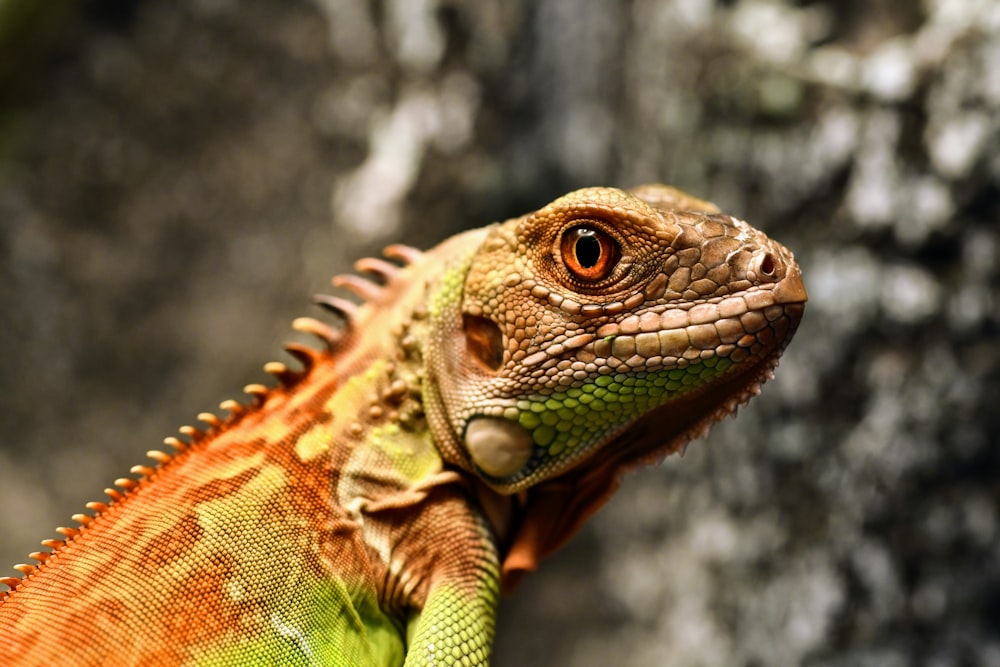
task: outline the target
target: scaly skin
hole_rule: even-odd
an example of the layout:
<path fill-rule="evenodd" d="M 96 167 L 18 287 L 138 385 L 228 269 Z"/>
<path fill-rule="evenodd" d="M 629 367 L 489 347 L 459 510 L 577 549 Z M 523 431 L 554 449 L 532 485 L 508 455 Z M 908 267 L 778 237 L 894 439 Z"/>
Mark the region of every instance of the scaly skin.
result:
<path fill-rule="evenodd" d="M 96 516 L 75 515 L 82 528 L 61 528 L 65 541 L 45 540 L 54 551 L 32 555 L 41 564 L 16 566 L 26 576 L 1 580 L 13 590 L 0 595 L 0 633 L 6 665 L 186 664 L 487 665 L 498 594 L 569 538 L 614 490 L 621 470 L 671 453 L 758 392 L 798 324 L 806 297 L 798 268 L 788 250 L 712 205 L 665 186 L 646 186 L 631 193 L 596 187 L 571 193 L 533 214 L 454 237 L 425 254 L 396 246 L 387 252 L 406 266 L 365 259 L 357 266 L 383 276 L 383 287 L 351 276 L 334 280 L 367 300 L 361 308 L 333 296 L 319 299 L 348 319 L 343 333 L 308 318 L 295 324 L 327 341 L 327 350 L 289 347 L 305 368 L 299 373 L 277 363 L 264 367 L 280 379 L 278 388 L 250 387 L 251 406 L 226 401 L 227 419 L 201 414 L 207 430 L 181 429 L 190 442 L 167 438 L 178 454 L 150 453 L 159 466 L 134 468 L 140 479 L 118 479 L 109 504 L 91 503 Z"/>

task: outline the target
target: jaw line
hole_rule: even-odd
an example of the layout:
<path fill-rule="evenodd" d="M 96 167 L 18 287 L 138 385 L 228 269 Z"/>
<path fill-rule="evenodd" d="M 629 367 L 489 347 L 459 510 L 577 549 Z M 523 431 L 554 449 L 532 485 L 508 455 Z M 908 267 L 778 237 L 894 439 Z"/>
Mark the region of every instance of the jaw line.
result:
<path fill-rule="evenodd" d="M 606 455 L 601 457 L 600 469 L 609 465 L 619 467 L 622 471 L 646 464 L 660 462 L 667 456 L 676 452 L 683 454 L 690 442 L 707 434 L 711 426 L 728 416 L 736 415 L 737 410 L 761 392 L 763 384 L 774 377 L 774 371 L 784 350 L 800 323 L 796 320 L 781 345 L 776 346 L 747 368 L 730 373 L 670 401 L 666 404 L 647 413 L 637 420 L 626 425 L 605 446 Z"/>

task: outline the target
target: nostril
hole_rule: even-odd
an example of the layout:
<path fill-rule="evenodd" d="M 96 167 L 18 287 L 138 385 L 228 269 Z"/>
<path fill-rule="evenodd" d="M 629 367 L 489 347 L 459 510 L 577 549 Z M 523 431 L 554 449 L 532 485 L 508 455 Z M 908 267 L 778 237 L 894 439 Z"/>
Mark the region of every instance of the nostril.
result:
<path fill-rule="evenodd" d="M 767 253 L 762 257 L 760 264 L 760 272 L 767 277 L 774 277 L 776 268 L 774 259 L 771 254 Z"/>
<path fill-rule="evenodd" d="M 758 251 L 753 258 L 750 265 L 749 270 L 751 280 L 767 282 L 777 281 L 780 277 L 781 268 L 780 261 L 772 252 L 762 251 Z"/>

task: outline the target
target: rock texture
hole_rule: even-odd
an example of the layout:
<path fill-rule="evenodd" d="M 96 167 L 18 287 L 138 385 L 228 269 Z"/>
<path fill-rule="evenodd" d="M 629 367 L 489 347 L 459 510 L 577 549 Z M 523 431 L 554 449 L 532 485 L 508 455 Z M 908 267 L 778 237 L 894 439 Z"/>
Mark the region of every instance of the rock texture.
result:
<path fill-rule="evenodd" d="M 144 0 L 89 4 L 68 22 L 29 18 L 44 38 L 14 41 L 0 28 L 0 53 L 22 59 L 0 70 L 0 374 L 0 562 L 15 563 L 178 425 L 256 380 L 314 291 L 358 256 L 394 240 L 426 246 L 457 230 L 523 212 L 574 186 L 671 182 L 746 218 L 797 251 L 812 296 L 801 330 L 763 396 L 678 459 L 629 477 L 618 497 L 573 544 L 529 579 L 503 607 L 495 665 L 1000 666 L 1000 410 L 1000 6 L 989 0 L 631 0 L 463 0 L 314 1 Z"/>

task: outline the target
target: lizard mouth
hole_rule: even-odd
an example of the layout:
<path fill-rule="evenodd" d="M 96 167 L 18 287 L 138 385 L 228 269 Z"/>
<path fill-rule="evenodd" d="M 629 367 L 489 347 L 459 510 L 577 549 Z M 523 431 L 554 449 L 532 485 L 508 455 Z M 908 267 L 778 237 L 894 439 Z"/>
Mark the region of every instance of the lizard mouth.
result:
<path fill-rule="evenodd" d="M 674 452 L 683 452 L 690 441 L 705 434 L 713 423 L 733 413 L 760 392 L 763 383 L 772 378 L 782 352 L 800 322 L 804 309 L 804 302 L 785 304 L 790 327 L 787 336 L 764 353 L 759 359 L 683 395 L 627 425 L 607 443 L 599 460 L 591 464 L 572 468 L 561 475 L 519 492 L 513 496 L 499 496 L 482 489 L 480 498 L 489 500 L 483 506 L 507 552 L 503 564 L 503 589 L 510 592 L 525 573 L 536 568 L 539 561 L 563 545 L 613 494 L 624 471 L 644 464 L 657 462 Z"/>
<path fill-rule="evenodd" d="M 629 426 L 609 447 L 610 461 L 603 462 L 628 467 L 659 460 L 672 453 L 685 450 L 689 442 L 706 434 L 713 423 L 733 414 L 761 391 L 762 385 L 773 376 L 781 355 L 798 326 L 804 311 L 804 302 L 783 305 L 784 314 L 789 321 L 787 334 L 779 339 L 780 343 L 767 350 L 759 360 L 733 372 L 724 374 L 714 381 L 677 397 L 666 405 L 651 411 Z"/>
<path fill-rule="evenodd" d="M 797 265 L 791 264 L 781 282 L 738 296 L 695 304 L 689 308 L 651 309 L 602 326 L 594 332 L 573 336 L 521 360 L 520 366 L 546 378 L 573 370 L 573 365 L 593 369 L 591 378 L 564 390 L 556 388 L 517 405 L 517 419 L 485 414 L 470 421 L 463 435 L 465 448 L 480 475 L 500 493 L 518 493 L 542 481 L 542 476 L 555 479 L 641 463 L 682 449 L 688 442 L 759 393 L 802 318 L 806 296 Z"/>
<path fill-rule="evenodd" d="M 734 412 L 761 391 L 762 384 L 772 377 L 782 351 L 801 320 L 805 303 L 792 303 L 785 306 L 790 325 L 788 335 L 754 362 L 748 364 L 676 399 L 627 425 L 606 446 L 599 461 L 571 469 L 561 475 L 510 496 L 500 496 L 480 486 L 480 499 L 504 549 L 502 589 L 510 592 L 525 573 L 535 569 L 540 561 L 563 545 L 613 494 L 624 471 L 648 463 L 658 462 L 671 453 L 684 450 L 690 441 L 706 433 L 713 423 Z"/>
<path fill-rule="evenodd" d="M 731 414 L 759 393 L 764 382 L 772 378 L 780 357 L 801 322 L 807 298 L 799 267 L 790 259 L 781 278 L 770 290 L 763 290 L 743 300 L 747 311 L 728 313 L 723 300 L 709 312 L 722 317 L 704 325 L 690 322 L 697 317 L 694 307 L 685 314 L 687 327 L 681 330 L 689 352 L 699 347 L 717 352 L 722 349 L 734 364 L 728 371 L 701 385 L 679 394 L 663 405 L 648 412 L 622 429 L 607 446 L 597 466 L 603 469 L 629 467 L 658 460 L 676 451 L 683 452 L 690 441 L 707 433 L 712 424 Z M 660 330 L 656 335 L 661 348 L 673 332 Z M 638 335 L 633 339 L 638 352 Z M 664 313 L 661 320 L 672 316 Z"/>

